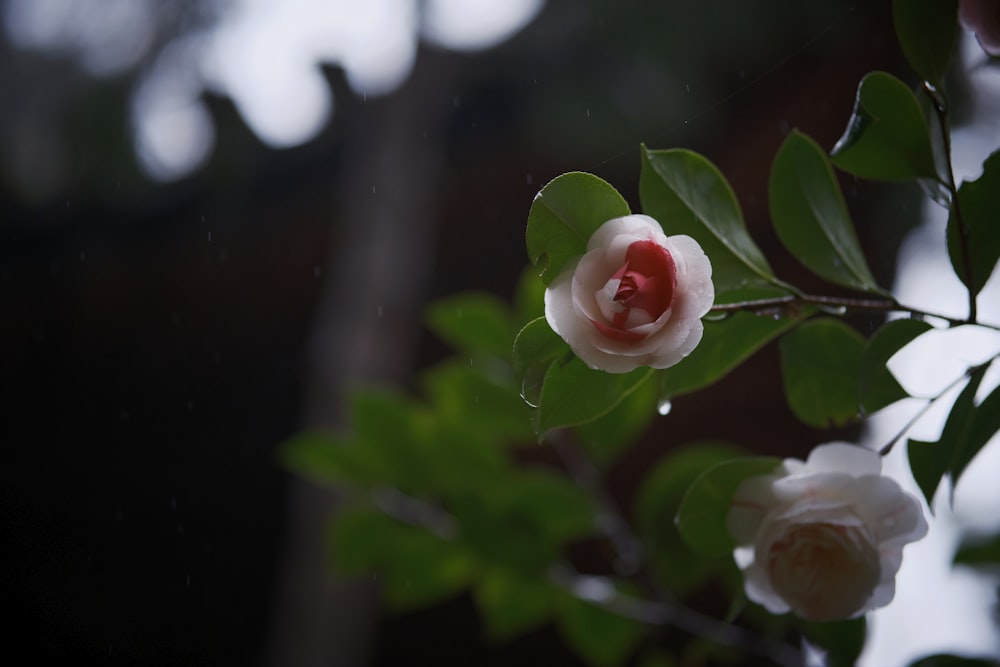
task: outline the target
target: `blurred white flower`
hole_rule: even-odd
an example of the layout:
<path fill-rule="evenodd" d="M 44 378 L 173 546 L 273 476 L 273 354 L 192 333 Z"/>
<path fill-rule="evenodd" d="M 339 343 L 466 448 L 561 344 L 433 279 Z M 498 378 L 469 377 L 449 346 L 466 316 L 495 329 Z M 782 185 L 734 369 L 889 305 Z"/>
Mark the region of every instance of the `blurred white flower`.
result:
<path fill-rule="evenodd" d="M 903 545 L 921 539 L 928 530 L 919 502 L 892 479 L 882 476 L 880 455 L 870 450 L 844 443 L 830 443 L 816 447 L 805 462 L 789 458 L 773 473 L 748 479 L 736 490 L 726 524 L 739 545 L 734 555 L 743 572 L 746 595 L 775 614 L 790 611 L 809 620 L 832 620 L 852 618 L 888 604 L 895 595 L 895 575 L 901 563 Z"/>

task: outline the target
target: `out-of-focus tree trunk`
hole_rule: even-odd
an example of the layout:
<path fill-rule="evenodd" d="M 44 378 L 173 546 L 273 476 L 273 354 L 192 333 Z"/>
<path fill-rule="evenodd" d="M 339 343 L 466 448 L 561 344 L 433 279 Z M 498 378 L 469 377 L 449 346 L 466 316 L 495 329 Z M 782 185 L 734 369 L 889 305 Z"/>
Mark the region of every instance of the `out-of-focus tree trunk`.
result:
<path fill-rule="evenodd" d="M 421 65 L 402 89 L 384 98 L 359 102 L 338 85 L 335 124 L 347 129 L 337 137 L 343 142 L 341 177 L 336 185 L 335 228 L 325 274 L 326 285 L 316 317 L 309 356 L 311 381 L 304 410 L 303 428 L 332 430 L 345 424 L 344 403 L 351 389 L 362 383 L 405 380 L 412 371 L 423 299 L 432 273 L 439 205 L 437 200 L 442 164 L 441 128 L 449 116 L 457 56 L 421 53 Z M 278 667 L 358 666 L 369 662 L 377 617 L 376 585 L 370 580 L 347 580 L 333 574 L 325 536 L 339 501 L 335 491 L 296 477 L 290 484 L 286 541 L 275 601 L 268 664 Z"/>

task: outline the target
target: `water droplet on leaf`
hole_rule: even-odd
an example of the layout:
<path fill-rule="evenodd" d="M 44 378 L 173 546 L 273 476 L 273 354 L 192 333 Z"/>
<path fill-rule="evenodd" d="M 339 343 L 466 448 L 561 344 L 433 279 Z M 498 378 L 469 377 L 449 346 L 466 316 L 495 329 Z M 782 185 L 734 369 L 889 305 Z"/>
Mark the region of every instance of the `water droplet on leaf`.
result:
<path fill-rule="evenodd" d="M 662 416 L 666 416 L 671 412 L 672 408 L 672 400 L 668 397 L 663 397 L 658 403 L 657 408 L 657 412 Z"/>

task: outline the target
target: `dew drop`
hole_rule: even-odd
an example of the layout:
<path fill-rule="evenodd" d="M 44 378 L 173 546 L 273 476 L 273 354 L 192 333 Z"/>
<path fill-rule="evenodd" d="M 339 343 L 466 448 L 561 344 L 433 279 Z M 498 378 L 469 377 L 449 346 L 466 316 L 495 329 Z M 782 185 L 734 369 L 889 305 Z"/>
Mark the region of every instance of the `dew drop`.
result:
<path fill-rule="evenodd" d="M 665 416 L 669 414 L 672 410 L 672 402 L 669 397 L 665 397 L 659 401 L 657 407 L 657 411 L 661 416 Z"/>

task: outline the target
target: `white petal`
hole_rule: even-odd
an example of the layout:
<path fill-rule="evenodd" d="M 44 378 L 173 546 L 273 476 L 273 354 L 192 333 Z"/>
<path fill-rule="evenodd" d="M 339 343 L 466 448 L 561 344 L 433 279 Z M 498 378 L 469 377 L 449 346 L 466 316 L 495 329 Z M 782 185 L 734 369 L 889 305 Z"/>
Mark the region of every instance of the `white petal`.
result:
<path fill-rule="evenodd" d="M 927 525 L 920 502 L 903 490 L 895 480 L 887 477 L 870 475 L 856 478 L 849 491 L 857 512 L 862 516 L 881 545 L 891 544 L 899 546 L 922 538 L 927 533 Z"/>
<path fill-rule="evenodd" d="M 810 472 L 844 472 L 856 476 L 873 474 L 878 475 L 881 471 L 881 459 L 877 453 L 871 450 L 858 446 L 840 442 L 834 442 L 815 447 L 810 454 L 806 462 Z"/>
<path fill-rule="evenodd" d="M 654 219 L 648 216 L 640 214 L 634 214 L 612 219 L 602 224 L 591 236 L 588 242 L 588 251 L 597 248 L 606 248 L 611 246 L 616 236 L 625 235 L 635 236 L 644 239 L 651 239 L 660 242 L 665 237 L 659 223 Z"/>

